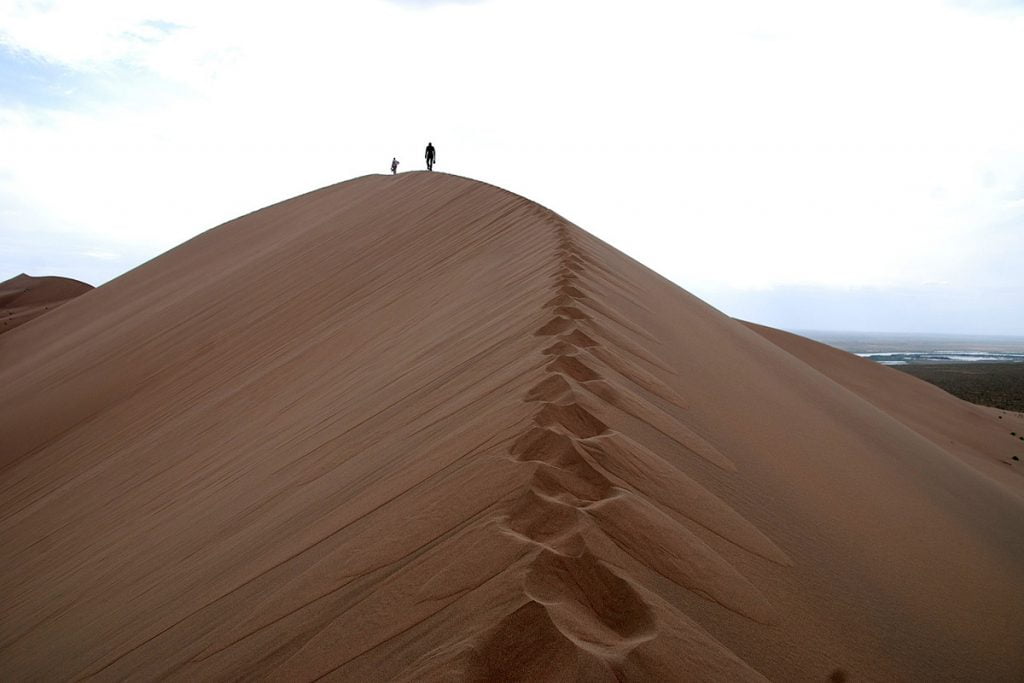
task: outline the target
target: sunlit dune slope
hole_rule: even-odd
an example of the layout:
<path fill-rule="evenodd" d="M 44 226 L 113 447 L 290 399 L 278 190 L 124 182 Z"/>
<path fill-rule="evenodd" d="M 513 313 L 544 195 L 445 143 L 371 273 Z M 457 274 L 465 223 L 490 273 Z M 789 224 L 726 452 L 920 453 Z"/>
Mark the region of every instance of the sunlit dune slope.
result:
<path fill-rule="evenodd" d="M 23 273 L 0 284 L 0 334 L 7 332 L 35 318 L 92 289 L 90 285 L 76 280 L 60 277 L 34 277 Z"/>
<path fill-rule="evenodd" d="M 545 208 L 489 185 L 441 173 L 363 177 L 304 195 L 222 225 L 21 329 L 0 337 L 1 672 L 5 679 L 238 678 L 373 680 L 635 680 L 1016 679 L 1024 672 L 1024 509 L 1019 468 L 984 450 L 1010 429 L 1024 433 L 1024 420 L 930 397 L 925 417 L 875 387 L 869 367 L 733 321 Z"/>

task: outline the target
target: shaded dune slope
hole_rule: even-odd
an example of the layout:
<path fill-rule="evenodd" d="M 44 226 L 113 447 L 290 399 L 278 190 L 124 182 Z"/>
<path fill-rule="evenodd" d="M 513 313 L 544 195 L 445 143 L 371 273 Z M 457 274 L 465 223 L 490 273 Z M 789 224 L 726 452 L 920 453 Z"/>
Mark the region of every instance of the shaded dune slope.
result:
<path fill-rule="evenodd" d="M 750 323 L 743 323 L 748 327 L 902 423 L 909 428 L 973 467 L 991 476 L 994 482 L 1005 483 L 1008 491 L 1024 497 L 1024 478 L 1017 476 L 1006 477 L 1007 472 L 1015 472 L 1014 454 L 1024 461 L 1024 443 L 1016 443 L 1011 433 L 1015 431 L 1019 434 L 1019 413 L 981 406 L 961 400 L 931 384 L 877 363 L 866 362 L 857 356 L 794 334 Z"/>
<path fill-rule="evenodd" d="M 55 308 L 72 299 L 93 289 L 91 285 L 67 278 L 49 276 L 43 277 L 34 277 L 23 273 L 0 284 L 0 334 L 7 332 Z"/>
<path fill-rule="evenodd" d="M 981 412 L 955 445 L 941 442 L 956 430 L 926 427 L 843 384 L 833 360 L 803 359 L 772 335 L 729 319 L 550 211 L 498 188 L 441 173 L 365 177 L 319 190 L 226 223 L 0 340 L 0 492 L 1 582 L 6 599 L 0 631 L 0 670 L 12 677 L 378 679 L 821 679 L 838 669 L 863 677 L 1014 677 L 1024 671 L 1021 655 L 1024 514 L 1019 473 L 1009 465 L 975 462 L 1014 418 Z"/>

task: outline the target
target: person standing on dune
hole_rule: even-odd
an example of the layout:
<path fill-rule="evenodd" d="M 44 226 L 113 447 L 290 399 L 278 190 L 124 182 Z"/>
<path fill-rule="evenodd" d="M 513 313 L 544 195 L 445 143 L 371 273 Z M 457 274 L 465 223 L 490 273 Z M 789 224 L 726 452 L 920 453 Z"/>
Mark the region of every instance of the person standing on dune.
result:
<path fill-rule="evenodd" d="M 397 158 L 393 157 L 391 164 L 391 171 L 394 176 L 397 173 L 397 169 L 399 165 Z"/>
<path fill-rule="evenodd" d="M 431 142 L 428 142 L 425 152 L 425 157 L 428 171 L 432 171 L 432 167 L 435 161 L 436 156 L 435 153 L 435 149 Z"/>

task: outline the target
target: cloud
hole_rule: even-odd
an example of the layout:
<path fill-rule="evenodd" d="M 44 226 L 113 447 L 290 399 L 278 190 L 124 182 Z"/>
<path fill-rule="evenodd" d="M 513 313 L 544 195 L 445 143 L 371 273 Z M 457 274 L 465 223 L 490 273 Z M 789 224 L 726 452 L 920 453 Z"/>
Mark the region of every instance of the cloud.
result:
<path fill-rule="evenodd" d="M 387 0 L 399 6 L 410 7 L 418 9 L 430 8 L 446 4 L 459 4 L 463 5 L 476 4 L 487 0 Z"/>
<path fill-rule="evenodd" d="M 81 252 L 82 255 L 90 258 L 107 261 L 120 259 L 121 255 L 115 252 L 96 250 L 88 250 Z"/>
<path fill-rule="evenodd" d="M 6 103 L 7 108 L 15 107 L 53 109 L 67 107 L 74 99 L 76 94 L 83 86 L 84 79 L 76 72 L 62 65 L 50 63 L 35 56 L 30 52 L 19 50 L 0 44 L 0 100 Z"/>
<path fill-rule="evenodd" d="M 998 12 L 1024 14 L 1024 1 L 1020 0 L 951 0 L 952 5 L 975 12 Z"/>
<path fill-rule="evenodd" d="M 787 286 L 746 292 L 724 289 L 698 289 L 694 293 L 734 317 L 788 330 L 819 330 L 884 332 L 987 334 L 1024 336 L 1024 321 L 1019 313 L 1019 302 L 1024 299 L 1024 286 L 1002 286 L 967 289 L 943 283 L 932 283 L 913 286 L 836 288 L 812 286 Z"/>
<path fill-rule="evenodd" d="M 484 179 L 540 201 L 688 288 L 749 291 L 783 287 L 900 287 L 930 281 L 1020 284 L 1007 264 L 1024 259 L 1019 189 L 1024 179 L 1024 92 L 1014 87 L 1024 55 L 1021 20 L 1009 13 L 932 0 L 843 4 L 802 1 L 697 3 L 494 0 L 471 3 L 431 3 L 430 12 L 410 11 L 422 3 L 384 1 L 253 3 L 147 0 L 18 4 L 0 1 L 0 34 L 20 79 L 21 100 L 5 97 L 0 107 L 0 200 L 57 234 L 87 234 L 161 251 L 217 223 L 311 188 L 370 172 L 383 172 L 394 155 L 404 171 L 418 168 L 428 138 L 439 148 L 439 169 Z M 44 95 L 64 78 L 75 86 L 49 101 Z"/>

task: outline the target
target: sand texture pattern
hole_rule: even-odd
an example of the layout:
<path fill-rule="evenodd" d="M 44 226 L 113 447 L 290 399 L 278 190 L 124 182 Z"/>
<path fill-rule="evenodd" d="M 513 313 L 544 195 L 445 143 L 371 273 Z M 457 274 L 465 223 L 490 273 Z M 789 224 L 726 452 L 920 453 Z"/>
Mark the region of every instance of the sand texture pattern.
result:
<path fill-rule="evenodd" d="M 916 379 L 803 339 L 732 320 L 544 207 L 493 186 L 440 173 L 359 177 L 232 220 L 0 339 L 0 589 L 0 674 L 4 679 L 543 680 L 1020 680 L 1024 672 L 1024 476 L 1008 455 L 1008 430 L 1024 433 L 1024 418 L 961 402 Z"/>

